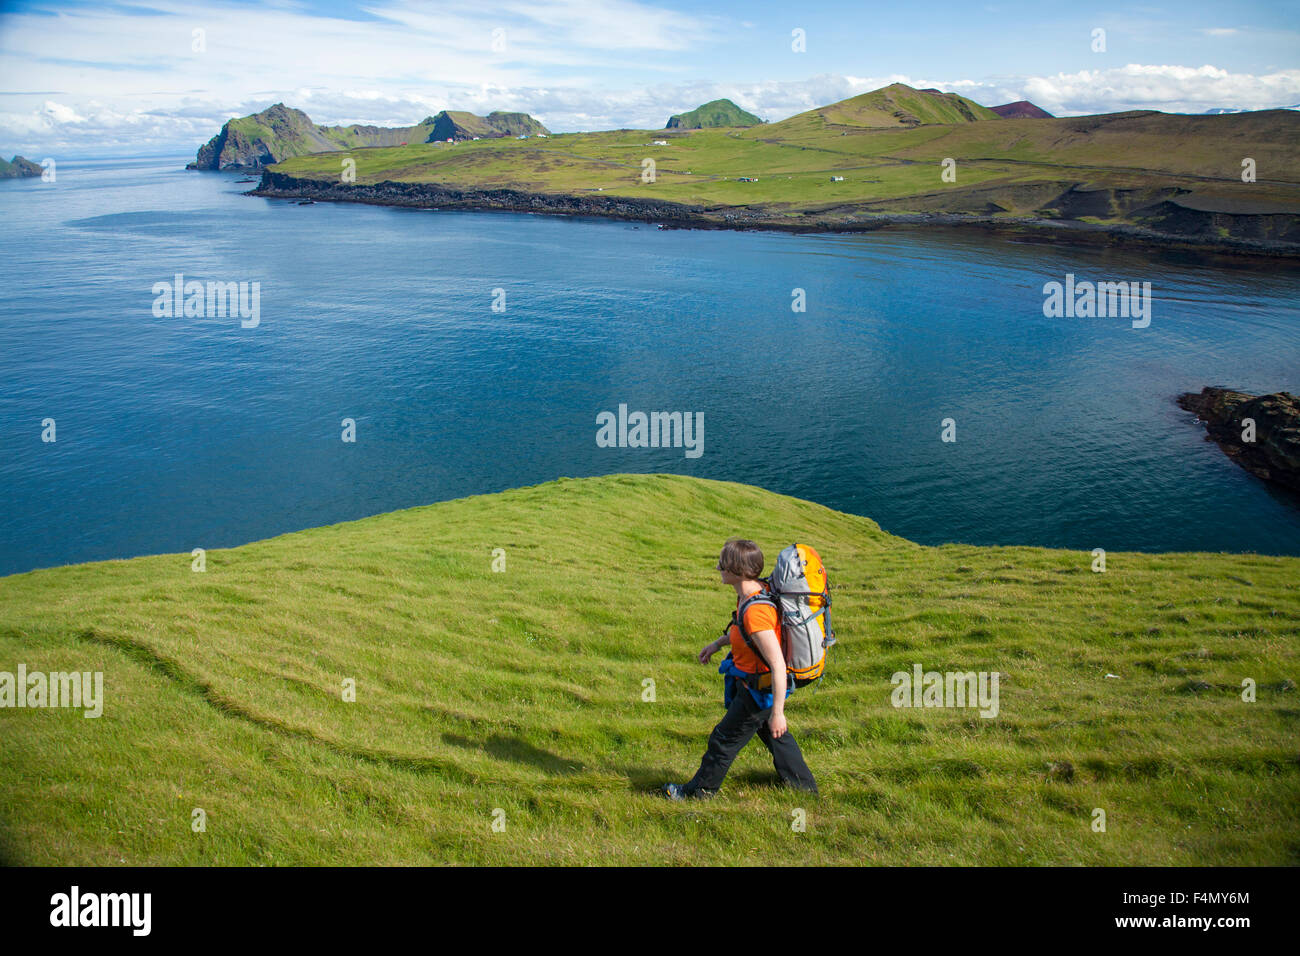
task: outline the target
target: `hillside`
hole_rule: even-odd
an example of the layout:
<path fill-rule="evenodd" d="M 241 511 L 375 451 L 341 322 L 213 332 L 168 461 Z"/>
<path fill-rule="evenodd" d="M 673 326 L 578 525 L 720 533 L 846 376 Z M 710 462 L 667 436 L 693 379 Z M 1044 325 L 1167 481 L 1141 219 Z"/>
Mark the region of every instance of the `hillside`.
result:
<path fill-rule="evenodd" d="M 25 864 L 792 864 L 1291 864 L 1300 862 L 1300 768 L 1296 748 L 1300 559 L 1243 554 L 1108 554 L 1106 573 L 1091 573 L 1092 554 L 1031 548 L 922 547 L 882 532 L 874 522 L 754 488 L 684 477 L 610 475 L 466 498 L 207 553 L 205 573 L 194 573 L 189 553 L 42 570 L 0 580 L 0 669 L 103 671 L 105 706 L 97 720 L 73 710 L 0 708 L 0 860 Z M 823 684 L 797 692 L 787 714 L 823 792 L 816 803 L 776 787 L 768 755 L 756 744 L 743 751 L 721 796 L 707 805 L 673 805 L 650 794 L 658 784 L 690 775 L 721 709 L 719 676 L 693 659 L 734 607 L 712 568 L 723 539 L 752 534 L 770 556 L 791 539 L 815 543 L 833 573 L 836 644 Z M 930 669 L 999 672 L 1000 714 L 988 720 L 967 709 L 894 709 L 890 676 L 918 664 Z M 807 833 L 791 830 L 792 809 L 807 810 Z M 1244 677 L 1258 682 L 1258 701 L 1241 701 Z M 1093 832 L 1094 807 L 1107 810 L 1107 832 Z M 203 833 L 190 829 L 196 807 L 207 815 Z M 342 700 L 343 681 L 355 680 L 355 703 Z M 505 571 L 492 572 L 495 548 L 504 549 Z"/>
<path fill-rule="evenodd" d="M 1122 235 L 1155 242 L 1185 242 L 1251 252 L 1300 253 L 1300 114 L 1287 109 L 1215 116 L 1190 116 L 1141 111 L 1082 117 L 1005 119 L 954 94 L 929 93 L 895 85 L 773 123 L 742 129 L 674 130 L 660 146 L 654 132 L 630 130 L 555 135 L 546 140 L 501 139 L 450 146 L 434 144 L 356 151 L 357 183 L 338 184 L 338 159 L 303 155 L 270 168 L 256 194 L 447 208 L 502 209 L 621 217 L 676 225 L 820 231 L 870 229 L 894 223 L 976 224 L 999 229 L 1051 231 L 1054 236 L 1105 242 Z M 1243 156 L 1255 160 L 1256 182 L 1242 182 Z M 647 158 L 654 161 L 654 179 L 643 178 Z"/>
<path fill-rule="evenodd" d="M 719 99 L 704 104 L 691 111 L 671 116 L 664 129 L 693 129 L 727 127 L 747 127 L 759 125 L 763 122 L 759 117 L 742 109 L 728 99 Z"/>
<path fill-rule="evenodd" d="M 476 138 L 491 138 L 507 136 L 529 136 L 548 133 L 547 129 L 527 114 L 495 111 L 485 117 L 463 111 L 443 111 L 423 122 L 433 127 L 429 139 L 433 141 L 444 141 L 448 139 L 459 141 Z"/>
<path fill-rule="evenodd" d="M 193 169 L 256 169 L 297 156 L 370 147 L 400 146 L 410 143 L 500 137 L 548 132 L 528 114 L 495 112 L 484 118 L 468 112 L 443 111 L 413 126 L 392 128 L 358 125 L 339 127 L 317 126 L 303 111 L 287 107 L 282 102 L 250 116 L 228 121 L 217 135 L 199 149 L 195 161 L 186 167 Z"/>
<path fill-rule="evenodd" d="M 26 159 L 20 155 L 15 155 L 11 161 L 6 161 L 0 158 L 0 179 L 13 178 L 38 177 L 42 175 L 42 167 L 38 164 Z"/>
<path fill-rule="evenodd" d="M 780 135 L 796 131 L 814 130 L 835 133 L 857 130 L 911 128 L 926 125 L 945 125 L 967 123 L 999 118 L 993 111 L 957 94 L 928 90 L 917 90 L 900 82 L 883 88 L 798 114 L 769 127 L 764 133 L 776 131 Z"/>

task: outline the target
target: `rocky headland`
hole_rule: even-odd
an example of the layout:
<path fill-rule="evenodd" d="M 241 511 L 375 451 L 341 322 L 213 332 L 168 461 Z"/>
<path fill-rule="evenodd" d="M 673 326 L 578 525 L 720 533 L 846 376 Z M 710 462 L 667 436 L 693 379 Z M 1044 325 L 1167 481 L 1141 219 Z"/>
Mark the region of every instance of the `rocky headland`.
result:
<path fill-rule="evenodd" d="M 1185 393 L 1176 398 L 1180 407 L 1192 412 L 1207 425 L 1207 440 L 1215 441 L 1228 457 L 1256 476 L 1300 492 L 1300 402 L 1295 395 L 1285 391 L 1257 396 L 1220 387 L 1204 387 L 1200 393 Z"/>

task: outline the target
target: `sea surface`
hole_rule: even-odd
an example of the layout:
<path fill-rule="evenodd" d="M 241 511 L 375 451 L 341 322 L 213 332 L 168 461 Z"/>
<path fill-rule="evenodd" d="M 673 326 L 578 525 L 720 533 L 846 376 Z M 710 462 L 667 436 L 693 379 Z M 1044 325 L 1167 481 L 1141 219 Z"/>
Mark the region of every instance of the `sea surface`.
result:
<path fill-rule="evenodd" d="M 0 258 L 4 263 L 0 331 L 0 575 L 65 563 L 222 547 L 414 505 L 572 476 L 665 471 L 751 483 L 875 519 L 888 531 L 924 543 L 1024 544 L 1076 549 L 1300 553 L 1300 500 L 1239 469 L 1174 402 L 1175 394 L 1218 383 L 1253 392 L 1300 389 L 1300 269 L 1277 261 L 1015 241 L 960 230 L 831 235 L 686 231 L 587 219 L 292 202 L 248 197 L 238 175 L 186 172 L 183 159 L 59 163 L 56 182 L 0 181 Z M 1043 285 L 1066 278 L 1151 282 L 1151 326 L 1136 330 L 1126 318 L 1046 318 Z M 703 414 L 702 455 L 679 448 L 599 447 L 596 417 L 620 407 Z M 260 283 L 258 325 L 246 329 L 238 316 L 156 316 L 154 286 L 181 273 L 187 280 Z M 355 422 L 355 442 L 343 442 L 344 418 Z M 766 540 L 760 527 L 731 529 Z M 807 311 L 791 310 L 800 289 Z"/>

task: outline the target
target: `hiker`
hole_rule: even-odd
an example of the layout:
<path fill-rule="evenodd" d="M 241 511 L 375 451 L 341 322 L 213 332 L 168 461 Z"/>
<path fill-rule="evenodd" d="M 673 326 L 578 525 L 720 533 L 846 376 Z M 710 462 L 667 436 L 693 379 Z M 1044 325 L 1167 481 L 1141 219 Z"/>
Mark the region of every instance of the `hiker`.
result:
<path fill-rule="evenodd" d="M 761 579 L 764 563 L 763 553 L 752 540 L 734 539 L 727 541 L 716 564 L 723 583 L 736 589 L 738 614 L 743 613 L 743 624 L 754 646 L 747 644 L 734 617 L 725 634 L 701 649 L 697 659 L 706 664 L 728 642 L 731 649 L 718 671 L 724 675 L 724 705 L 728 710 L 711 734 L 697 774 L 686 784 L 666 783 L 661 792 L 672 800 L 713 797 L 736 756 L 757 731 L 773 758 L 775 769 L 785 783 L 795 789 L 817 793 L 816 783 L 786 722 L 783 704 L 794 688 L 788 676 L 780 639 L 780 621 L 777 608 L 767 601 L 768 593 Z M 779 664 L 774 671 L 767 664 L 773 661 Z"/>

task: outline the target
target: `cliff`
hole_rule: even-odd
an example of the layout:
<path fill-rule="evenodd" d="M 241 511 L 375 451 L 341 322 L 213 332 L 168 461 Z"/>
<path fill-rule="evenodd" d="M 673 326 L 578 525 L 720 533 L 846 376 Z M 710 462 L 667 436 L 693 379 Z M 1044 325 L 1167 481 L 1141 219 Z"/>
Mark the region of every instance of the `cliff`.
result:
<path fill-rule="evenodd" d="M 369 147 L 394 146 L 452 139 L 495 138 L 546 133 L 547 129 L 526 113 L 493 112 L 484 118 L 468 112 L 443 111 L 413 126 L 392 128 L 363 125 L 339 126 L 318 126 L 304 112 L 278 103 L 259 113 L 228 121 L 217 135 L 198 150 L 195 161 L 186 166 L 191 169 L 215 170 L 228 169 L 255 170 L 296 156 Z"/>

